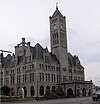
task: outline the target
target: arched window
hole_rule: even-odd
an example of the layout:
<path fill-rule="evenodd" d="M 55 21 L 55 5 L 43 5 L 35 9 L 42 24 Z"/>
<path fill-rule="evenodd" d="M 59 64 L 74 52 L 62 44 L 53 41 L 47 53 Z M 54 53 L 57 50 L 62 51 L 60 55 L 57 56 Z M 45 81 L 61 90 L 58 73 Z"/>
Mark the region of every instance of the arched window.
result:
<path fill-rule="evenodd" d="M 52 87 L 52 92 L 55 92 L 55 86 Z"/>
<path fill-rule="evenodd" d="M 25 86 L 23 87 L 24 91 L 24 97 L 27 97 L 27 90 Z"/>
<path fill-rule="evenodd" d="M 40 94 L 41 96 L 44 95 L 44 87 L 42 86 L 40 86 Z"/>
<path fill-rule="evenodd" d="M 46 89 L 48 91 L 50 91 L 50 86 L 47 86 Z"/>
<path fill-rule="evenodd" d="M 72 97 L 73 95 L 73 91 L 70 87 L 67 91 L 67 95 L 68 97 Z"/>
<path fill-rule="evenodd" d="M 35 92 L 34 94 L 34 86 L 31 86 L 30 89 L 31 96 L 34 96 Z"/>
<path fill-rule="evenodd" d="M 87 89 L 83 88 L 82 93 L 83 96 L 86 96 L 86 90 Z"/>

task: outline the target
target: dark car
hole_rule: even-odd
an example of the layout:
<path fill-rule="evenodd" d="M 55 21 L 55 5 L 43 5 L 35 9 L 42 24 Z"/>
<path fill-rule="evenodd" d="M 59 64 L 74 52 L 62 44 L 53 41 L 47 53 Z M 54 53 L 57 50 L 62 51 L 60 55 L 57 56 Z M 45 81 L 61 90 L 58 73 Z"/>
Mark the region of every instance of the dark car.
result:
<path fill-rule="evenodd" d="M 93 93 L 92 97 L 93 101 L 97 101 L 100 100 L 100 90 L 94 92 Z"/>

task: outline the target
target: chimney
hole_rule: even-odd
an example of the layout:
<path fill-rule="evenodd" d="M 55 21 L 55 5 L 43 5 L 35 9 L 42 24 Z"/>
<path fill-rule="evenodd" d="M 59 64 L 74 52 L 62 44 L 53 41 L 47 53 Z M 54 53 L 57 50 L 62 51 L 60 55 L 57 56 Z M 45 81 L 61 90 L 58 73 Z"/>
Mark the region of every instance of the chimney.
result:
<path fill-rule="evenodd" d="M 25 38 L 22 38 L 22 46 L 25 46 Z"/>
<path fill-rule="evenodd" d="M 27 42 L 27 46 L 30 46 L 30 42 Z"/>

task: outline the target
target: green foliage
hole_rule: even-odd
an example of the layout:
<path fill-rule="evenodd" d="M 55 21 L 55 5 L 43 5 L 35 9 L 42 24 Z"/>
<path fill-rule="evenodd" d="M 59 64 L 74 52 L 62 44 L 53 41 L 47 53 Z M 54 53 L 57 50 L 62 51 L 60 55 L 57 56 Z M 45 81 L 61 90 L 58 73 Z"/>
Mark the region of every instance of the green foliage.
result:
<path fill-rule="evenodd" d="M 55 93 L 56 91 L 56 95 L 61 96 L 65 96 L 65 92 L 63 91 L 62 87 L 59 86 L 56 90 Z"/>
<path fill-rule="evenodd" d="M 6 96 L 10 95 L 10 88 L 7 86 L 3 86 L 2 88 L 1 86 L 1 91 L 2 91 L 4 96 Z"/>
<path fill-rule="evenodd" d="M 62 88 L 63 87 L 59 87 L 53 92 L 49 90 L 46 91 L 45 97 L 48 98 L 56 98 L 60 97 L 65 96 L 65 93 Z"/>
<path fill-rule="evenodd" d="M 3 99 L 16 99 L 21 97 L 13 96 L 1 96 L 0 98 Z"/>
<path fill-rule="evenodd" d="M 46 90 L 46 94 L 44 95 L 49 96 L 51 95 L 51 91 L 50 90 Z"/>

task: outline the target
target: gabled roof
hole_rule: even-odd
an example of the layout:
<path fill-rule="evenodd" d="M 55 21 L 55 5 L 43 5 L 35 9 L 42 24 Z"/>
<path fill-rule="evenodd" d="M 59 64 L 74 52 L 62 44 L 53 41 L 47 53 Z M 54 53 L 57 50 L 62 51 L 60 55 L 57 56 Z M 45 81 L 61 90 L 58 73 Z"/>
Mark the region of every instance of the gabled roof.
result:
<path fill-rule="evenodd" d="M 73 65 L 73 57 L 69 52 L 68 54 L 68 62 L 72 67 Z"/>
<path fill-rule="evenodd" d="M 77 59 L 79 62 L 79 66 L 80 68 L 84 68 L 81 64 L 79 60 L 78 56 L 74 55 L 73 57 L 71 53 L 68 53 L 68 62 L 70 66 L 76 66 Z"/>
<path fill-rule="evenodd" d="M 7 56 L 3 58 L 3 64 L 4 66 L 2 67 L 9 67 L 10 65 L 12 56 L 9 54 Z"/>
<path fill-rule="evenodd" d="M 38 42 L 35 46 L 35 54 L 34 59 L 41 59 L 39 60 L 43 59 L 43 48 L 42 47 Z"/>
<path fill-rule="evenodd" d="M 60 17 L 64 17 L 63 16 L 59 10 L 58 9 L 57 7 L 55 11 L 52 16 L 53 17 L 55 17 L 59 15 Z"/>
<path fill-rule="evenodd" d="M 55 55 L 51 53 L 50 52 L 51 57 L 50 61 L 53 62 L 57 62 L 55 63 L 60 64 L 59 60 L 57 59 L 56 55 Z"/>
<path fill-rule="evenodd" d="M 33 56 L 33 59 L 44 60 L 43 55 L 44 53 L 48 53 L 49 54 L 49 58 L 50 62 L 58 63 L 59 65 L 59 62 L 55 55 L 51 53 L 50 54 L 46 46 L 45 50 L 38 42 L 35 46 L 36 47 L 30 47 L 31 52 Z"/>

